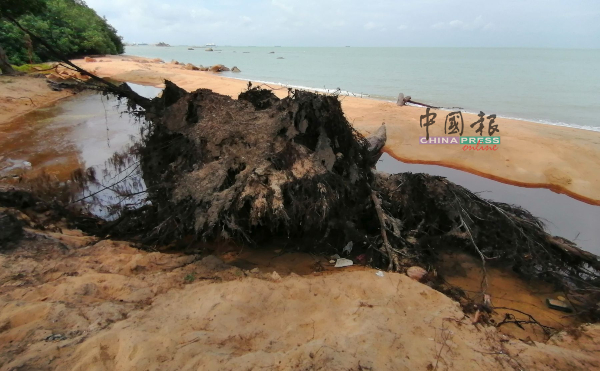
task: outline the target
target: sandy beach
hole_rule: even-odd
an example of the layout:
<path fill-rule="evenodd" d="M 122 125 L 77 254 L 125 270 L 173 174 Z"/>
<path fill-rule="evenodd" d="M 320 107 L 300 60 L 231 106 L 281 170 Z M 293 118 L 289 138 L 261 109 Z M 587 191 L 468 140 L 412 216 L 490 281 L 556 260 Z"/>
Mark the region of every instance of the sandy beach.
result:
<path fill-rule="evenodd" d="M 0 316 L 0 367 L 16 368 L 129 369 L 144 365 L 151 369 L 161 368 L 237 369 L 278 364 L 281 369 L 311 368 L 316 364 L 331 369 L 402 369 L 474 369 L 517 368 L 522 369 L 597 369 L 597 325 L 580 326 L 573 318 L 546 307 L 545 298 L 566 295 L 547 283 L 524 281 L 513 272 L 490 266 L 488 292 L 499 310 L 492 319 L 498 323 L 516 310 L 532 316 L 557 332 L 550 337 L 534 325 L 482 326 L 464 313 L 458 302 L 400 273 L 378 272 L 359 265 L 339 270 L 326 258 L 307 254 L 282 252 L 280 245 L 262 250 L 216 244 L 206 248 L 216 256 L 142 251 L 127 242 L 104 240 L 67 228 L 66 224 L 49 225 L 39 230 L 39 214 L 0 207 L 0 212 L 15 213 L 24 224 L 26 237 L 9 253 L 0 254 L 0 263 L 7 268 L 0 275 L 4 283 L 0 301 L 5 309 Z M 497 119 L 502 139 L 499 151 L 467 152 L 458 145 L 419 145 L 419 138 L 425 134 L 418 121 L 425 109 L 369 99 L 341 97 L 345 114 L 358 130 L 368 135 L 385 122 L 388 130 L 387 152 L 406 162 L 441 164 L 511 183 L 551 188 L 600 205 L 600 190 L 593 188 L 598 181 L 599 133 L 512 120 Z M 236 98 L 248 83 L 207 72 L 185 70 L 181 65 L 140 62 L 146 59 L 122 56 L 101 58 L 98 62 L 76 61 L 79 65 L 106 78 L 160 87 L 167 78 L 189 91 L 204 87 Z M 50 91 L 43 78 L 19 77 L 0 85 L 0 98 L 9 94 L 33 99 L 35 106 L 0 99 L 0 133 L 9 126 L 35 125 L 21 121 L 31 109 L 47 106 L 73 93 Z M 474 294 L 480 290 L 482 278 L 478 259 L 462 253 L 444 254 L 438 272 L 450 283 Z M 438 118 L 430 130 L 430 136 L 443 136 L 445 112 L 437 109 Z M 465 113 L 465 133 L 476 118 Z M 277 96 L 284 97 L 288 89 L 274 86 Z M 301 316 L 297 313 L 318 313 L 316 317 Z M 39 152 L 32 143 L 26 144 L 32 152 Z M 378 349 L 375 353 L 359 349 Z"/>
<path fill-rule="evenodd" d="M 520 186 L 548 188 L 592 204 L 600 205 L 600 141 L 600 133 L 572 128 L 547 125 L 531 122 L 501 118 L 495 119 L 500 131 L 494 135 L 502 137 L 497 151 L 464 151 L 462 145 L 451 144 L 435 145 L 419 144 L 419 138 L 425 135 L 425 128 L 420 126 L 420 116 L 425 114 L 426 108 L 409 106 L 399 107 L 395 103 L 348 96 L 342 96 L 342 106 L 348 119 L 362 134 L 368 134 L 376 130 L 382 123 L 386 123 L 388 139 L 385 150 L 394 157 L 405 162 L 441 165 L 466 171 L 485 177 Z M 106 56 L 95 62 L 73 61 L 79 65 L 103 77 L 140 84 L 161 87 L 165 78 L 190 91 L 203 88 L 234 97 L 247 88 L 243 72 L 234 75 L 240 79 L 227 78 L 211 72 L 186 70 L 183 65 L 152 62 L 148 59 L 130 56 Z M 429 127 L 429 136 L 444 136 L 444 122 L 448 112 L 443 110 L 431 110 L 437 114 L 434 124 Z M 470 124 L 478 120 L 477 115 L 464 113 L 464 136 L 476 136 L 475 128 L 470 128 Z M 287 89 L 275 85 L 275 93 L 282 98 L 287 95 Z M 483 133 L 487 135 L 488 119 Z"/>

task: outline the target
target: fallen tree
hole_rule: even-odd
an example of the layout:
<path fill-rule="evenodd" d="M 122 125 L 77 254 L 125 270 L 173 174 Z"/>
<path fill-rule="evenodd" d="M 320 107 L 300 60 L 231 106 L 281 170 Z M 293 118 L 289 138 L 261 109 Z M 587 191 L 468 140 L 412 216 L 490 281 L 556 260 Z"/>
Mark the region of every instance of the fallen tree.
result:
<path fill-rule="evenodd" d="M 600 318 L 600 264 L 597 256 L 581 250 L 572 242 L 546 234 L 542 223 L 528 212 L 516 206 L 488 201 L 445 179 L 424 174 L 381 174 L 372 169 L 385 142 L 385 129 L 367 140 L 354 130 L 344 116 L 338 98 L 290 89 L 287 98 L 280 100 L 269 91 L 250 87 L 235 100 L 204 89 L 189 93 L 167 81 L 162 97 L 149 101 L 124 86 L 118 86 L 76 66 L 44 40 L 25 28 L 9 14 L 3 16 L 75 71 L 90 77 L 88 84 L 127 99 L 130 112 L 144 117 L 148 123 L 145 136 L 133 152 L 145 183 L 146 202 L 142 206 L 122 208 L 118 219 L 108 223 L 68 212 L 62 203 L 48 204 L 32 196 L 0 191 L 0 205 L 8 206 L 16 200 L 28 200 L 19 208 L 48 208 L 56 218 L 68 216 L 70 223 L 96 234 L 132 239 L 152 247 L 175 246 L 201 239 L 231 238 L 258 245 L 264 240 L 285 238 L 289 248 L 326 254 L 339 252 L 352 241 L 352 256 L 366 256 L 371 265 L 401 272 L 412 265 L 435 266 L 439 250 L 450 249 L 466 251 L 480 258 L 485 277 L 486 264 L 496 264 L 512 268 L 526 277 L 539 277 L 555 283 L 567 293 L 578 314 L 595 321 Z M 119 189 L 124 198 L 135 194 Z M 482 293 L 487 289 L 484 278 Z"/>
<path fill-rule="evenodd" d="M 414 265 L 434 268 L 441 252 L 451 250 L 465 251 L 481 259 L 483 271 L 490 263 L 512 269 L 526 277 L 534 277 L 553 282 L 566 291 L 578 313 L 589 319 L 598 320 L 599 278 L 600 264 L 596 256 L 581 250 L 573 243 L 546 233 L 543 224 L 528 212 L 516 206 L 486 200 L 442 177 L 408 173 L 389 175 L 373 170 L 385 141 L 384 125 L 373 137 L 365 138 L 353 129 L 344 116 L 338 97 L 294 90 L 281 100 L 270 91 L 251 87 L 235 99 L 202 89 L 189 93 L 167 81 L 162 96 L 149 101 L 142 98 L 129 100 L 130 111 L 147 119 L 145 135 L 131 153 L 135 161 L 117 161 L 125 170 L 138 165 L 145 184 L 146 201 L 141 205 L 123 207 L 117 220 L 97 224 L 88 218 L 73 218 L 78 226 L 90 229 L 95 234 L 137 241 L 151 249 L 184 248 L 199 240 L 233 239 L 260 247 L 265 242 L 284 239 L 286 248 L 328 255 L 342 253 L 343 248 L 352 242 L 351 259 L 360 257 L 373 266 L 401 272 Z M 136 94 L 122 85 L 123 98 Z M 120 189 L 122 197 L 140 193 Z M 482 294 L 487 289 L 483 281 Z"/>
<path fill-rule="evenodd" d="M 575 244 L 545 232 L 543 224 L 528 212 L 516 206 L 486 200 L 441 177 L 408 173 L 392 175 L 377 172 L 373 168 L 385 139 L 385 129 L 368 140 L 355 131 L 345 118 L 337 97 L 292 90 L 286 98 L 280 100 L 268 90 L 250 88 L 236 100 L 204 89 L 189 93 L 167 81 L 162 97 L 154 99 L 142 113 L 149 121 L 148 132 L 136 151 L 146 186 L 148 204 L 141 207 L 124 209 L 119 218 L 105 226 L 107 233 L 136 240 L 151 246 L 172 246 L 183 241 L 231 238 L 259 246 L 265 240 L 285 238 L 287 245 L 295 249 L 326 254 L 341 254 L 343 246 L 353 242 L 352 256 L 366 255 L 372 265 L 400 272 L 413 265 L 434 266 L 440 251 L 450 249 L 467 251 L 481 259 L 483 268 L 488 264 L 504 265 L 528 277 L 539 277 L 556 283 L 573 294 L 574 306 L 594 317 L 597 306 L 600 263 L 595 255 L 580 250 Z"/>

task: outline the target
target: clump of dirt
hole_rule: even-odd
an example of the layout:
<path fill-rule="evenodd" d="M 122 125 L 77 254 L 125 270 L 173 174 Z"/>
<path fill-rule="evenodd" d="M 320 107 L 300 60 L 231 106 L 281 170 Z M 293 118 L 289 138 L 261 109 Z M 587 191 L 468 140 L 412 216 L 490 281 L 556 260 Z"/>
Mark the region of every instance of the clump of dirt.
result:
<path fill-rule="evenodd" d="M 10 244 L 13 244 L 19 241 L 23 235 L 22 224 L 14 215 L 5 211 L 0 210 L 0 250 L 3 250 L 9 247 Z"/>

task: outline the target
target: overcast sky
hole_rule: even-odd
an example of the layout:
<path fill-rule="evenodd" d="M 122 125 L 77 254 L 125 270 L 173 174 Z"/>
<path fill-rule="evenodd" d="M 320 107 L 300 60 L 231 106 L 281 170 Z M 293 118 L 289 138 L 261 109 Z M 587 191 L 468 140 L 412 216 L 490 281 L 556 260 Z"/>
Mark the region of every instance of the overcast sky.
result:
<path fill-rule="evenodd" d="M 600 0 L 349 0 L 86 0 L 87 4 L 108 20 L 128 42 L 151 43 L 162 41 L 175 45 L 189 45 L 215 43 L 219 45 L 254 46 L 431 46 L 476 47 L 547 47 L 600 48 Z"/>

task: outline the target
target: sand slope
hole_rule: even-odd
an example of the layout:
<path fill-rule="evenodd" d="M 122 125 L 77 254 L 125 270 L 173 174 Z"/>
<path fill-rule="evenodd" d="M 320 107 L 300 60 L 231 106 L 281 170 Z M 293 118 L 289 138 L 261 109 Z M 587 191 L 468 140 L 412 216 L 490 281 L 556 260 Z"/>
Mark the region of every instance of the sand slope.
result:
<path fill-rule="evenodd" d="M 374 131 L 384 122 L 388 125 L 388 142 L 385 150 L 402 161 L 436 164 L 461 169 L 483 176 L 519 185 L 534 187 L 544 187 L 567 194 L 590 203 L 600 204 L 600 133 L 563 127 L 545 125 L 523 121 L 498 118 L 496 122 L 500 130 L 501 144 L 498 151 L 479 152 L 463 151 L 461 145 L 421 145 L 418 138 L 425 135 L 425 129 L 420 127 L 419 121 L 426 109 L 414 107 L 398 107 L 393 103 L 353 97 L 344 97 L 342 103 L 344 111 L 349 119 L 360 132 L 367 134 Z M 190 91 L 200 88 L 207 88 L 219 93 L 235 97 L 246 88 L 247 82 L 223 77 L 207 72 L 185 70 L 182 65 L 153 63 L 139 63 L 148 59 L 125 56 L 102 57 L 97 63 L 87 63 L 81 60 L 74 61 L 80 65 L 104 77 L 110 77 L 117 80 L 159 86 L 167 79 Z M 435 124 L 430 127 L 430 136 L 443 136 L 446 111 L 436 110 L 437 116 Z M 469 125 L 479 119 L 476 115 L 464 114 L 464 137 L 477 135 Z M 287 94 L 287 88 L 275 91 L 281 98 Z M 244 79 L 244 73 L 227 75 Z M 495 112 L 486 112 L 487 116 Z M 485 130 L 487 136 L 487 119 Z"/>
<path fill-rule="evenodd" d="M 72 91 L 64 90 L 59 92 L 53 91 L 49 88 L 45 78 L 38 78 L 27 76 L 6 76 L 0 75 L 0 126 L 5 123 L 35 109 L 46 106 L 58 100 L 72 95 Z"/>
<path fill-rule="evenodd" d="M 600 369 L 600 326 L 588 326 L 571 334 L 560 333 L 546 343 L 526 343 L 498 333 L 495 328 L 476 326 L 461 311 L 458 304 L 440 293 L 401 274 L 387 274 L 380 278 L 370 269 L 286 276 L 273 280 L 271 271 L 253 272 L 228 265 L 213 256 L 203 257 L 140 251 L 122 242 L 106 241 L 98 242 L 75 231 L 52 233 L 29 230 L 26 240 L 15 250 L 0 254 L 0 369 L 121 370 L 406 370 L 459 370 L 510 369 L 547 370 Z"/>

